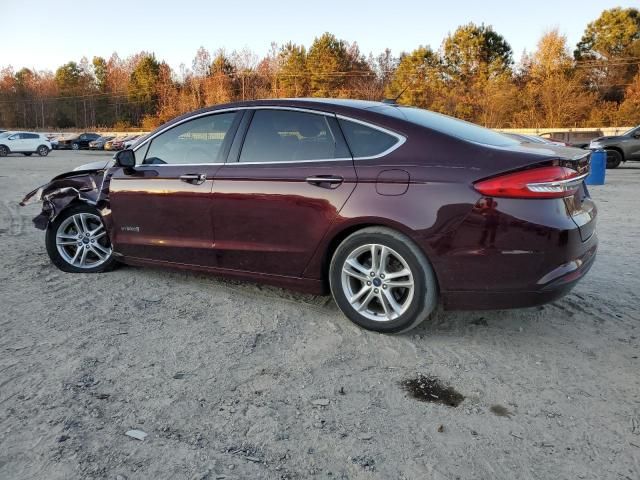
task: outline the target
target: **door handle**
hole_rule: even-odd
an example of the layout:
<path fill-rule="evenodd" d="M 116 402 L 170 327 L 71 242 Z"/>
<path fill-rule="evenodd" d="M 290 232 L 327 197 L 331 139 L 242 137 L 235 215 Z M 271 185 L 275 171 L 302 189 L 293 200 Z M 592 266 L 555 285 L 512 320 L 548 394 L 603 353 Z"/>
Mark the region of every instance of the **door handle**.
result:
<path fill-rule="evenodd" d="M 184 174 L 179 177 L 181 181 L 192 184 L 199 185 L 205 182 L 206 180 L 206 174 Z"/>
<path fill-rule="evenodd" d="M 313 185 L 320 186 L 324 186 L 321 184 L 328 184 L 329 188 L 332 186 L 342 184 L 345 178 L 339 176 L 325 175 L 327 176 L 321 175 L 316 176 L 306 177 L 306 182 Z"/>

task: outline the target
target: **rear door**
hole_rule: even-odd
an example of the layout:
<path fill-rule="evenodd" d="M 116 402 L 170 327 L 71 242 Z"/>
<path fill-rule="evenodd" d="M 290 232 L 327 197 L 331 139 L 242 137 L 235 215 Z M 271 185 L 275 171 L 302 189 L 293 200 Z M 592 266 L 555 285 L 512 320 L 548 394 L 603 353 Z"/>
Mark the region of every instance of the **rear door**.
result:
<path fill-rule="evenodd" d="M 36 152 L 37 148 L 41 143 L 40 135 L 31 133 L 23 133 L 22 135 L 24 138 L 24 143 L 23 145 L 24 151 L 31 152 Z"/>
<path fill-rule="evenodd" d="M 230 153 L 228 163 L 217 172 L 213 188 L 214 210 L 215 248 L 220 268 L 292 276 L 300 276 L 322 238 L 354 189 L 357 179 L 352 159 L 334 115 L 321 112 L 264 108 L 250 112 L 241 130 L 246 130 L 244 137 L 239 133 Z"/>
<path fill-rule="evenodd" d="M 239 119 L 239 112 L 230 111 L 209 114 L 189 119 L 172 127 L 136 148 L 136 160 L 139 164 L 132 173 L 119 168 L 114 170 L 109 189 L 113 221 L 112 234 L 115 251 L 128 257 L 191 265 L 214 266 L 217 260 L 212 252 L 213 242 L 213 213 L 211 192 L 216 172 L 220 169 L 229 150 Z"/>

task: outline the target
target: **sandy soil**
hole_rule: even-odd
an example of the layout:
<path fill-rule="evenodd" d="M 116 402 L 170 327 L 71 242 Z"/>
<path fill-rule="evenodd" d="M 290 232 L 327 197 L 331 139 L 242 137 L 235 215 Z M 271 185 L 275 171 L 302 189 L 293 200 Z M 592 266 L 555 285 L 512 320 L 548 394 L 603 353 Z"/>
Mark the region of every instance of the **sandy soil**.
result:
<path fill-rule="evenodd" d="M 591 189 L 599 207 L 600 256 L 588 277 L 567 298 L 542 308 L 500 312 L 439 313 L 434 320 L 405 336 L 385 336 L 360 330 L 344 318 L 330 299 L 195 274 L 126 267 L 101 275 L 64 274 L 51 265 L 44 248 L 43 235 L 29 224 L 39 207 L 18 208 L 17 203 L 24 193 L 70 167 L 98 159 L 99 154 L 54 151 L 49 158 L 11 156 L 0 160 L 0 479 L 126 478 L 219 479 L 427 479 L 640 479 L 640 261 L 639 163 L 608 172 L 608 185 Z M 402 382 L 419 374 L 436 377 L 466 397 L 458 407 L 416 401 L 402 387 Z M 124 435 L 131 428 L 149 434 L 143 442 Z"/>

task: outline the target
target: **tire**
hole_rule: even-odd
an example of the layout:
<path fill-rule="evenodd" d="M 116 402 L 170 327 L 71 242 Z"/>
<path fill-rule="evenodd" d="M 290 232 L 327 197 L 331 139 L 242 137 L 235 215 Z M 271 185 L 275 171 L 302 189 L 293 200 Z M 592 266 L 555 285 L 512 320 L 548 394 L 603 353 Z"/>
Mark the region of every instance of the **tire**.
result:
<path fill-rule="evenodd" d="M 26 156 L 31 156 L 32 154 L 32 152 L 24 152 L 23 155 Z"/>
<path fill-rule="evenodd" d="M 93 273 L 104 272 L 112 269 L 117 265 L 104 224 L 98 210 L 91 206 L 82 204 L 74 206 L 62 211 L 47 229 L 45 239 L 47 252 L 53 264 L 63 271 L 73 273 Z M 100 228 L 96 233 L 95 239 L 92 235 L 79 238 L 79 234 Z M 62 245 L 57 244 L 64 241 Z"/>
<path fill-rule="evenodd" d="M 410 238 L 392 229 L 381 227 L 368 227 L 353 233 L 338 246 L 331 261 L 329 271 L 329 281 L 333 297 L 341 310 L 351 321 L 365 329 L 385 333 L 403 333 L 415 327 L 430 316 L 438 304 L 438 287 L 435 273 L 426 257 Z M 386 258 L 384 268 L 372 268 L 371 261 L 374 251 L 379 265 L 383 254 Z M 397 275 L 407 270 L 409 274 Z"/>
<path fill-rule="evenodd" d="M 0 157 L 6 157 L 10 152 L 9 148 L 3 145 L 0 145 Z"/>
<path fill-rule="evenodd" d="M 43 157 L 48 155 L 50 151 L 48 147 L 45 145 L 41 145 L 37 148 L 37 152 L 39 156 Z"/>
<path fill-rule="evenodd" d="M 73 143 L 71 147 L 73 151 L 74 150 L 78 150 L 80 149 L 80 145 L 77 143 Z"/>
<path fill-rule="evenodd" d="M 606 168 L 609 169 L 614 169 L 618 167 L 622 163 L 623 159 L 622 154 L 616 150 L 606 150 L 607 155 Z"/>

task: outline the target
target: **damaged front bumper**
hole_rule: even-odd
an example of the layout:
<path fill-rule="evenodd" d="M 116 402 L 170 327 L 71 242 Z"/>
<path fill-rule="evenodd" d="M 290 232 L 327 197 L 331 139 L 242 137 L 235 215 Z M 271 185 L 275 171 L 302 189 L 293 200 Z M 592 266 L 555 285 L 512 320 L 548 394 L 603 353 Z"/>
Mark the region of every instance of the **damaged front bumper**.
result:
<path fill-rule="evenodd" d="M 48 183 L 37 188 L 27 194 L 20 203 L 21 207 L 36 202 L 42 202 L 42 212 L 33 219 L 34 227 L 45 231 L 50 222 L 54 221 L 58 214 L 74 202 L 79 202 L 92 205 L 99 209 L 108 209 L 108 186 L 110 178 L 109 170 L 96 170 L 94 171 L 78 171 L 70 172 L 57 176 Z"/>

